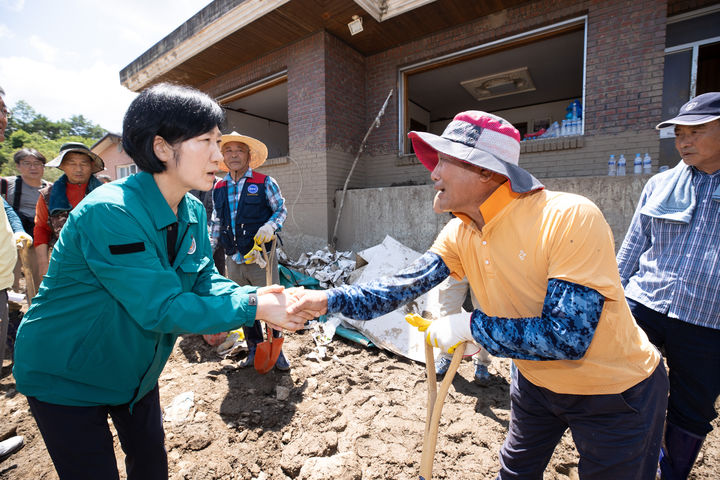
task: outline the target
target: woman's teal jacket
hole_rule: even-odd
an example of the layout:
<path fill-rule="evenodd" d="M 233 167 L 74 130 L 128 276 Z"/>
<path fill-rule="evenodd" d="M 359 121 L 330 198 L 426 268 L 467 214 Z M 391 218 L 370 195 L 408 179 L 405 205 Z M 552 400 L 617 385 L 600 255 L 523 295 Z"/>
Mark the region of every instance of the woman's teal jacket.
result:
<path fill-rule="evenodd" d="M 71 213 L 53 250 L 48 272 L 18 331 L 13 371 L 18 391 L 44 402 L 62 405 L 81 406 L 134 404 L 154 387 L 180 333 L 215 333 L 253 324 L 257 307 L 249 304 L 249 295 L 256 287 L 242 287 L 219 275 L 214 265 L 208 234 L 205 208 L 188 193 L 180 202 L 176 216 L 162 195 L 152 175 L 143 172 L 103 186 L 90 193 Z M 166 227 L 177 222 L 177 256 L 171 266 L 168 258 Z"/>

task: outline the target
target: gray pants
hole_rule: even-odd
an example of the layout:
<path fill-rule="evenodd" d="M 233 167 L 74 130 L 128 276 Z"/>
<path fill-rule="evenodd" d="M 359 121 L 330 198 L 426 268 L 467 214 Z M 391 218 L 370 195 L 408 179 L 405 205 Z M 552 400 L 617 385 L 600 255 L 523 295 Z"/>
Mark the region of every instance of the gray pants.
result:
<path fill-rule="evenodd" d="M 239 285 L 243 286 L 247 285 L 260 287 L 267 286 L 266 275 L 266 268 L 261 268 L 256 264 L 239 264 L 234 261 L 231 256 L 226 256 L 226 276 L 235 282 Z M 269 261 L 269 266 L 272 270 L 272 284 L 279 284 L 279 275 L 277 259 L 277 255 L 274 255 Z"/>
<path fill-rule="evenodd" d="M 226 256 L 226 269 L 227 277 L 242 286 L 247 285 L 261 287 L 267 285 L 266 272 L 266 268 L 261 268 L 256 264 L 239 264 L 234 261 L 231 256 Z M 242 327 L 249 348 L 263 341 L 263 335 L 260 323 L 257 319 L 251 327 Z M 272 284 L 279 284 L 279 274 L 276 254 L 269 260 L 267 268 L 272 268 Z M 275 338 L 280 334 L 276 331 Z"/>

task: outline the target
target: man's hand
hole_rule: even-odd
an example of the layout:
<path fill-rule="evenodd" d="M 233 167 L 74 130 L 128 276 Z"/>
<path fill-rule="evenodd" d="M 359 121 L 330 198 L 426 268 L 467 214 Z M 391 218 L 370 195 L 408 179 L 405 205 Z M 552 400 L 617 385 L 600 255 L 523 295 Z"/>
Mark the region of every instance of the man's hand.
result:
<path fill-rule="evenodd" d="M 319 317 L 327 312 L 327 295 L 325 291 L 315 290 L 309 290 L 289 289 L 291 294 L 297 301 L 289 306 L 287 310 L 290 315 L 299 315 L 311 319 Z"/>
<path fill-rule="evenodd" d="M 417 327 L 419 331 L 426 332 L 426 342 L 430 345 L 452 354 L 457 346 L 464 342 L 475 342 L 472 336 L 470 326 L 470 313 L 460 313 L 443 317 L 437 320 L 431 322 L 416 314 L 409 314 L 405 317 L 407 322 L 413 326 Z M 479 348 L 470 348 L 465 352 L 465 356 L 471 356 L 478 352 Z"/>
<path fill-rule="evenodd" d="M 15 243 L 16 247 L 22 249 L 30 246 L 34 243 L 32 239 L 26 232 L 17 232 L 13 234 L 13 239 Z"/>
<path fill-rule="evenodd" d="M 291 331 L 296 331 L 304 326 L 308 319 L 307 315 L 297 314 L 289 314 L 286 307 L 296 299 L 283 290 L 278 291 L 278 286 L 271 286 L 258 289 L 257 293 L 258 303 L 256 313 L 256 319 L 264 321 L 273 328 L 280 331 L 284 330 Z"/>
<path fill-rule="evenodd" d="M 275 236 L 275 231 L 273 225 L 269 223 L 265 223 L 265 224 L 261 226 L 254 237 L 254 239 L 257 244 L 263 244 L 268 242 L 272 240 Z"/>
<path fill-rule="evenodd" d="M 262 251 L 257 242 L 248 253 L 244 256 L 245 264 L 249 264 L 256 263 L 260 268 L 264 268 L 267 264 L 262 255 Z"/>

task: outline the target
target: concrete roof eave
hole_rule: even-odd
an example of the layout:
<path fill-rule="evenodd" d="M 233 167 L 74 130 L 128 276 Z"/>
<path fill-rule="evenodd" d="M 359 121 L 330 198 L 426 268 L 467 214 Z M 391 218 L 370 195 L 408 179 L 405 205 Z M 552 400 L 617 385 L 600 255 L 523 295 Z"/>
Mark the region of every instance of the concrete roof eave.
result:
<path fill-rule="evenodd" d="M 436 0 L 389 0 L 385 1 L 377 0 L 354 0 L 354 2 L 360 6 L 369 14 L 379 22 L 383 21 L 401 14 L 407 11 L 412 10 L 426 4 L 434 2 Z"/>
<path fill-rule="evenodd" d="M 120 72 L 121 84 L 132 91 L 139 91 L 150 85 L 153 80 L 173 69 L 187 60 L 213 45 L 220 40 L 286 3 L 291 0 L 247 0 L 232 8 L 204 26 L 198 31 L 181 40 L 176 46 L 164 49 L 165 51 L 156 55 L 141 66 L 136 65 L 143 59 L 137 59 Z M 168 41 L 168 36 L 152 48 L 163 50 L 162 43 Z M 204 12 L 203 9 L 197 16 Z"/>
<path fill-rule="evenodd" d="M 120 71 L 120 83 L 132 91 L 140 91 L 192 58 L 245 27 L 286 4 L 292 0 L 217 0 L 204 8 Z M 437 0 L 352 0 L 355 4 L 372 16 L 377 22 L 381 22 L 431 3 Z"/>

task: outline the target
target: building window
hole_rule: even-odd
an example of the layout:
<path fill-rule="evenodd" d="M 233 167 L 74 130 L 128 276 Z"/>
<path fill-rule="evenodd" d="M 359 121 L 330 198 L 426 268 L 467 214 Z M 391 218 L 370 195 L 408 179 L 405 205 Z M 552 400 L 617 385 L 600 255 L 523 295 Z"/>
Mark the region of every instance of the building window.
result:
<path fill-rule="evenodd" d="M 288 105 L 287 72 L 284 71 L 259 81 L 242 87 L 226 94 L 217 99 L 226 111 L 228 133 L 232 131 L 255 138 L 265 143 L 268 148 L 268 158 L 270 159 L 289 156 Z"/>
<path fill-rule="evenodd" d="M 670 18 L 669 17 L 666 33 L 662 112 L 660 120 L 675 117 L 682 105 L 695 96 L 712 91 L 720 91 L 720 38 L 717 27 L 720 23 L 720 5 Z M 674 127 L 669 127 L 660 131 L 660 165 L 673 166 L 681 159 L 674 146 Z"/>
<path fill-rule="evenodd" d="M 579 135 L 583 134 L 582 107 L 584 100 L 584 83 L 586 40 L 586 17 L 581 17 L 491 43 L 482 45 L 402 68 L 400 72 L 401 98 L 399 151 L 403 154 L 411 153 L 407 132 L 414 129 L 440 134 L 456 113 L 466 110 L 481 110 L 499 115 L 514 124 L 523 137 L 530 139 L 547 132 L 545 137 Z"/>
<path fill-rule="evenodd" d="M 129 164 L 116 167 L 117 175 L 117 179 L 123 178 L 135 173 L 137 173 L 137 164 Z"/>

